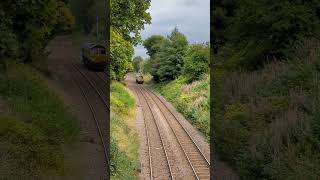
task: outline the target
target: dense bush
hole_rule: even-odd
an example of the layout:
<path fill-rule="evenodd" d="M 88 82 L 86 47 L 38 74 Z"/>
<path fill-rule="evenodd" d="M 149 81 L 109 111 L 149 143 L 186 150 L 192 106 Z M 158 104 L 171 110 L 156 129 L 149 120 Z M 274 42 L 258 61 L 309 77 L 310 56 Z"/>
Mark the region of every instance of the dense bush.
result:
<path fill-rule="evenodd" d="M 143 42 L 143 46 L 146 48 L 147 52 L 147 53 L 150 57 L 154 57 L 154 55 L 158 52 L 159 52 L 162 47 L 164 43 L 165 42 L 169 41 L 164 37 L 160 35 L 152 35 Z"/>
<path fill-rule="evenodd" d="M 0 56 L 3 60 L 4 57 L 14 58 L 19 57 L 24 62 L 42 58 L 45 54 L 44 49 L 49 41 L 54 35 L 56 33 L 63 31 L 70 30 L 73 25 L 73 18 L 67 6 L 63 1 L 55 0 L 42 0 L 35 2 L 19 0 L 17 1 L 12 1 L 6 0 L 0 2 L 0 17 L 1 15 L 0 29 L 1 43 Z"/>
<path fill-rule="evenodd" d="M 190 46 L 184 58 L 184 61 L 182 70 L 182 74 L 187 77 L 188 77 L 193 80 L 196 80 L 200 78 L 203 74 L 207 74 L 209 71 L 210 50 L 208 46 L 209 45 L 199 44 L 195 44 Z"/>
<path fill-rule="evenodd" d="M 289 56 L 295 51 L 291 48 L 305 38 L 312 37 L 320 38 L 320 2 L 316 0 L 307 1 L 293 0 L 285 0 L 281 1 L 275 0 L 268 1 L 260 0 L 255 1 L 247 0 L 233 1 L 219 0 L 213 2 L 212 23 L 213 41 L 214 49 L 216 53 L 217 61 L 221 61 L 227 66 L 231 68 L 236 68 L 240 67 L 248 69 L 255 69 L 263 65 L 264 62 Z"/>
<path fill-rule="evenodd" d="M 124 77 L 126 73 L 130 70 L 132 70 L 131 58 L 133 55 L 134 50 L 132 44 L 124 39 L 123 38 L 120 34 L 112 30 L 111 31 L 110 52 L 110 61 L 111 59 L 110 67 L 110 71 L 111 79 L 116 80 L 123 80 Z"/>
<path fill-rule="evenodd" d="M 188 42 L 185 36 L 175 28 L 168 37 L 167 39 L 158 35 L 154 36 L 149 37 L 151 38 L 146 39 L 143 46 L 147 49 L 147 53 L 151 56 L 150 58 L 149 67 L 147 64 L 148 71 L 153 77 L 156 82 L 160 81 L 164 81 L 176 79 L 181 74 L 183 63 L 183 59 L 187 50 L 188 46 Z"/>
<path fill-rule="evenodd" d="M 186 119 L 198 129 L 202 132 L 206 139 L 209 141 L 210 133 L 210 114 L 209 116 L 210 108 L 209 100 L 210 88 L 210 79 L 207 74 L 200 79 L 191 83 L 190 83 L 188 78 L 181 76 L 173 81 L 163 82 L 157 84 L 153 84 L 153 88 L 157 91 L 175 106 L 179 112 L 183 114 Z"/>
<path fill-rule="evenodd" d="M 110 89 L 111 92 L 110 97 L 110 101 L 111 109 L 110 113 L 111 122 L 110 120 L 111 132 L 110 146 L 111 162 L 111 179 L 122 179 L 126 180 L 137 179 L 137 172 L 139 160 L 138 159 L 138 151 L 139 145 L 138 134 L 136 130 L 135 115 L 135 103 L 134 99 L 128 92 L 124 85 L 118 82 L 112 81 Z"/>
<path fill-rule="evenodd" d="M 214 76 L 214 88 L 215 96 L 219 96 L 219 102 L 213 103 L 213 112 L 215 113 L 214 140 L 215 149 L 219 156 L 235 168 L 243 179 L 318 179 L 320 176 L 319 172 L 320 168 L 320 156 L 319 154 L 320 140 L 318 131 L 320 126 L 319 113 L 318 109 L 320 104 L 319 93 L 320 84 L 318 76 L 319 72 L 320 54 L 319 44 L 315 41 L 309 40 L 297 48 L 296 57 L 284 62 L 276 62 L 265 64 L 263 69 L 252 71 L 221 71 L 221 76 Z"/>
<path fill-rule="evenodd" d="M 49 176 L 62 176 L 65 170 L 64 163 L 64 154 L 62 146 L 77 141 L 79 130 L 78 123 L 74 115 L 69 112 L 61 100 L 52 92 L 47 88 L 41 74 L 28 66 L 20 63 L 14 63 L 9 61 L 0 65 L 0 96 L 1 104 L 0 127 L 0 152 L 2 160 L 0 164 L 0 177 L 6 179 L 45 179 Z"/>

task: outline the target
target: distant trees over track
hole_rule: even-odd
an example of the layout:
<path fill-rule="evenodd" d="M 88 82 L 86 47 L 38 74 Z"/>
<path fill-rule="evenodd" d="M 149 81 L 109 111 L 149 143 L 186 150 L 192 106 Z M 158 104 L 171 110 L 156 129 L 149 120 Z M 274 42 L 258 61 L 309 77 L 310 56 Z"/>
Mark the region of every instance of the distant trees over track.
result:
<path fill-rule="evenodd" d="M 180 32 L 175 28 L 168 37 L 164 37 L 159 35 L 154 35 L 145 40 L 143 44 L 146 49 L 147 49 L 147 53 L 150 57 L 150 59 L 144 62 L 144 72 L 147 72 L 151 74 L 156 82 L 173 80 L 177 78 L 182 75 L 192 80 L 190 81 L 200 79 L 202 75 L 209 72 L 209 67 L 210 53 L 208 44 L 191 44 L 190 46 L 185 36 L 185 35 Z"/>

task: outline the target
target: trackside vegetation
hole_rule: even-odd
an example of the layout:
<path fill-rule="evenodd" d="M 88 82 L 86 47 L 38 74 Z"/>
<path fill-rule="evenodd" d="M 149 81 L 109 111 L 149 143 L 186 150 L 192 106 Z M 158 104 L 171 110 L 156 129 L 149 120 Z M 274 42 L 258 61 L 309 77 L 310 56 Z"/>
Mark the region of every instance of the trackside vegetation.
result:
<path fill-rule="evenodd" d="M 110 116 L 111 134 L 111 169 L 112 175 L 111 179 L 125 179 L 129 180 L 134 179 L 138 179 L 137 172 L 139 163 L 138 156 L 138 150 L 139 144 L 138 135 L 136 130 L 135 117 L 135 103 L 134 98 L 129 92 L 124 85 L 116 81 L 112 81 L 110 89 L 110 100 L 111 112 Z"/>
<path fill-rule="evenodd" d="M 110 45 L 111 49 L 110 56 L 110 79 L 119 81 L 123 80 L 126 73 L 133 70 L 133 67 L 131 63 L 132 57 L 134 53 L 133 45 L 135 45 L 141 42 L 140 30 L 142 30 L 145 24 L 151 24 L 151 18 L 150 14 L 147 10 L 151 4 L 151 0 L 111 0 L 111 34 Z"/>
<path fill-rule="evenodd" d="M 140 57 L 135 57 L 132 62 L 136 72 L 144 72 L 146 81 L 152 76 L 151 85 L 150 87 L 162 95 L 176 107 L 179 112 L 183 114 L 186 119 L 202 132 L 208 142 L 209 140 L 210 134 L 210 87 L 209 66 L 210 56 L 210 52 L 208 43 L 196 44 L 189 44 L 186 37 L 176 27 L 167 38 L 160 35 L 153 35 L 145 40 L 143 44 L 150 58 L 148 58 L 142 61 Z"/>
<path fill-rule="evenodd" d="M 110 0 L 111 17 L 110 38 L 110 80 L 112 81 L 110 94 L 111 118 L 111 142 L 110 146 L 112 179 L 138 179 L 138 147 L 139 147 L 137 134 L 135 124 L 135 105 L 134 98 L 130 95 L 128 90 L 121 83 L 128 72 L 134 70 L 131 62 L 134 51 L 133 46 L 141 42 L 140 32 L 144 27 L 145 24 L 149 24 L 151 21 L 150 13 L 146 11 L 151 5 L 151 0 Z"/>
<path fill-rule="evenodd" d="M 242 179 L 268 179 L 272 180 L 289 179 L 320 179 L 320 141 L 319 130 L 320 124 L 319 107 L 320 103 L 319 94 L 320 52 L 319 39 L 320 31 L 319 27 L 320 17 L 319 13 L 320 7 L 319 1 L 292 1 L 288 0 L 278 1 L 274 0 L 268 1 L 252 1 L 248 0 L 230 1 L 217 0 L 212 4 L 213 8 L 211 29 L 214 38 L 212 44 L 214 52 L 214 68 L 212 72 L 212 85 L 213 131 L 213 146 L 219 158 L 225 161 L 236 170 Z"/>
<path fill-rule="evenodd" d="M 64 163 L 63 146 L 71 143 L 77 141 L 78 137 L 79 129 L 75 116 L 68 111 L 60 99 L 52 92 L 47 87 L 41 74 L 33 68 L 27 65 L 8 61 L 6 64 L 1 64 L 0 69 L 0 97 L 2 105 L 0 119 L 0 151 L 1 157 L 0 170 L 1 168 L 0 176 L 5 179 L 46 179 L 47 175 L 62 179 L 67 172 L 64 167 Z"/>
<path fill-rule="evenodd" d="M 178 111 L 182 113 L 187 120 L 188 120 L 197 128 L 203 133 L 207 141 L 209 142 L 210 136 L 210 127 L 209 129 L 210 121 L 210 106 L 209 102 L 210 84 L 210 79 L 208 75 L 207 75 L 198 80 L 194 81 L 190 83 L 186 77 L 181 76 L 173 81 L 158 83 L 151 86 L 154 90 L 162 95 L 177 108 Z"/>
<path fill-rule="evenodd" d="M 33 1 L 33 2 L 21 0 L 13 1 L 3 0 L 0 4 L 0 45 L 1 49 L 0 54 L 1 61 L 5 60 L 17 60 L 24 62 L 40 61 L 44 60 L 47 54 L 45 48 L 51 39 L 53 39 L 57 33 L 69 31 L 73 28 L 75 21 L 70 9 L 67 1 L 59 0 L 45 0 Z"/>
<path fill-rule="evenodd" d="M 219 157 L 228 162 L 235 168 L 244 179 L 318 179 L 320 176 L 320 156 L 319 152 L 320 142 L 319 129 L 320 125 L 319 112 L 320 99 L 319 93 L 320 83 L 319 79 L 320 51 L 319 45 L 308 42 L 303 46 L 301 46 L 300 52 L 297 57 L 286 61 L 274 62 L 265 65 L 263 69 L 252 71 L 245 71 L 241 70 L 233 72 L 227 72 L 217 71 L 215 82 L 220 84 L 214 89 L 216 93 L 215 98 L 217 103 L 215 107 L 216 116 L 214 122 L 218 124 L 214 131 L 214 135 L 215 147 Z M 217 77 L 223 77 L 223 80 Z"/>
<path fill-rule="evenodd" d="M 46 61 L 49 53 L 46 48 L 49 42 L 57 35 L 61 33 L 70 33 L 73 29 L 75 25 L 75 18 L 70 9 L 69 1 L 61 0 L 49 0 L 27 1 L 22 0 L 12 1 L 5 0 L 0 2 L 0 102 L 1 106 L 0 123 L 0 175 L 1 179 L 48 179 L 49 176 L 53 179 L 62 179 L 71 172 L 65 166 L 65 157 L 63 149 L 69 145 L 78 141 L 79 128 L 78 123 L 75 117 L 65 106 L 58 96 L 53 93 L 47 86 L 42 72 L 47 72 L 47 66 Z"/>

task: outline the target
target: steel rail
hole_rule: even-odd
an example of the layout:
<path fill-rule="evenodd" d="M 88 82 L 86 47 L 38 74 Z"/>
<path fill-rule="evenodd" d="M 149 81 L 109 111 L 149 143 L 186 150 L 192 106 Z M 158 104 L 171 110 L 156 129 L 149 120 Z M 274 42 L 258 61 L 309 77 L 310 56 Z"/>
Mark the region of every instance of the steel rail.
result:
<path fill-rule="evenodd" d="M 191 136 L 185 128 L 180 122 L 177 118 L 176 115 L 173 114 L 173 113 L 161 99 L 153 92 L 149 90 L 147 91 L 149 92 L 155 96 L 164 106 L 176 120 L 187 134 L 197 148 L 198 150 L 204 158 L 206 161 L 208 165 L 210 165 L 210 161 L 205 157 L 204 153 L 200 150 L 199 146 L 195 142 Z"/>
<path fill-rule="evenodd" d="M 73 62 L 72 64 L 77 71 L 85 78 L 92 88 L 93 88 L 100 98 L 100 99 L 105 105 L 108 109 L 109 111 L 110 109 L 110 108 L 108 104 L 101 94 L 94 85 L 91 81 L 87 76 L 88 75 L 86 75 L 77 67 L 76 66 Z"/>
<path fill-rule="evenodd" d="M 148 129 L 148 125 L 147 125 L 145 117 L 145 113 L 142 107 L 143 117 L 144 123 L 146 135 L 147 141 L 148 150 L 149 160 L 150 177 L 150 180 L 153 180 L 153 176 L 152 161 L 151 151 L 150 144 Z M 134 90 L 136 93 L 138 97 L 138 93 L 137 90 L 133 87 L 132 90 Z M 140 101 L 139 102 L 140 104 Z"/>
<path fill-rule="evenodd" d="M 174 180 L 171 168 L 171 165 L 170 165 L 167 153 L 167 151 L 164 145 L 163 138 L 161 135 L 159 127 L 157 123 L 153 112 L 150 106 L 150 105 L 147 100 L 145 96 L 142 92 L 141 88 L 140 87 L 136 87 L 139 89 L 140 93 L 142 96 L 144 100 L 145 100 L 149 110 L 150 110 L 152 116 L 155 124 L 156 124 L 157 130 L 161 140 L 162 147 L 163 147 L 166 159 L 169 170 L 170 175 L 172 180 Z"/>
<path fill-rule="evenodd" d="M 97 120 L 95 112 L 92 106 L 89 102 L 88 97 L 85 92 L 83 88 L 81 86 L 78 80 L 77 81 L 74 75 L 72 75 L 72 79 L 74 82 L 78 87 L 80 89 L 81 93 L 84 98 L 86 102 L 89 107 L 91 113 L 96 125 L 99 135 L 103 148 L 105 159 L 107 164 L 106 166 L 110 165 L 108 155 L 108 153 L 105 142 L 104 142 L 101 128 L 100 128 L 98 120 Z M 108 174 L 110 174 L 109 172 L 111 171 L 108 171 Z"/>
<path fill-rule="evenodd" d="M 162 100 L 151 91 L 147 90 L 142 86 L 142 87 L 149 96 L 159 108 L 159 109 L 164 116 L 165 113 L 161 109 L 154 99 L 150 94 L 152 94 L 158 98 L 158 99 L 161 103 L 170 113 L 178 123 L 183 130 L 188 136 L 191 141 L 195 146 L 197 150 L 206 162 L 209 167 L 208 168 L 210 167 L 210 164 L 206 158 L 197 145 L 186 130 L 182 125 L 177 118 L 171 111 L 162 101 Z M 191 159 L 189 158 L 188 154 L 182 144 L 172 126 L 169 122 L 167 118 L 165 118 L 169 125 L 177 140 L 185 155 L 189 163 L 189 164 L 193 171 L 197 179 L 200 179 L 193 164 Z"/>
<path fill-rule="evenodd" d="M 97 77 L 107 84 L 108 83 L 104 78 L 100 76 L 98 72 L 94 73 Z"/>

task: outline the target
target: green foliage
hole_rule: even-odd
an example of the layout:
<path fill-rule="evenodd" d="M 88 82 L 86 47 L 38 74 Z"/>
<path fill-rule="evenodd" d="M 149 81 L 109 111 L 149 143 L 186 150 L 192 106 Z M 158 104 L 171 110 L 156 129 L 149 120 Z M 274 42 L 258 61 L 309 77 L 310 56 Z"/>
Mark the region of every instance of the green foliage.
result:
<path fill-rule="evenodd" d="M 145 24 L 151 24 L 151 18 L 150 13 L 146 11 L 150 5 L 150 0 L 111 0 L 111 40 L 110 44 L 111 54 L 111 63 L 110 69 L 111 79 L 118 80 L 123 80 L 124 76 L 128 71 L 132 71 L 133 69 L 131 62 L 132 57 L 134 53 L 133 45 L 137 45 L 141 40 L 140 32 L 144 27 Z"/>
<path fill-rule="evenodd" d="M 123 85 L 117 82 L 113 81 L 111 84 L 110 92 L 111 118 L 111 142 L 110 146 L 111 162 L 111 179 L 138 179 L 137 175 L 138 161 L 138 147 L 139 149 L 138 136 L 136 131 L 135 122 L 135 102 L 133 97 L 131 96 Z"/>
<path fill-rule="evenodd" d="M 114 110 L 113 112 L 124 114 L 128 114 L 129 109 L 133 109 L 134 107 L 134 100 L 132 96 L 128 93 L 124 86 L 120 83 L 113 81 L 110 89 L 112 93 L 111 94 L 112 108 L 114 108 Z"/>
<path fill-rule="evenodd" d="M 151 36 L 143 42 L 143 46 L 147 49 L 147 53 L 150 57 L 154 57 L 155 54 L 160 51 L 160 50 L 165 42 L 168 41 L 166 38 L 160 35 L 153 35 Z"/>
<path fill-rule="evenodd" d="M 128 71 L 132 70 L 131 58 L 132 58 L 134 50 L 132 44 L 124 39 L 123 38 L 120 34 L 112 30 L 111 31 L 110 54 L 110 61 L 111 59 L 110 67 L 110 71 L 111 79 L 120 81 L 121 79 L 122 81 L 125 75 Z"/>
<path fill-rule="evenodd" d="M 214 39 L 213 41 L 214 49 L 217 54 L 216 56 L 217 60 L 227 64 L 227 67 L 236 68 L 256 69 L 262 66 L 264 62 L 281 58 L 290 57 L 294 51 L 294 45 L 302 41 L 304 38 L 313 37 L 320 38 L 320 17 L 319 12 L 320 6 L 320 2 L 316 0 L 312 0 L 307 2 L 296 0 L 285 0 L 281 1 L 275 0 L 268 1 L 260 0 L 255 1 L 247 0 L 234 1 L 220 0 L 214 2 L 213 6 L 212 29 Z"/>
<path fill-rule="evenodd" d="M 133 68 L 135 72 L 140 72 L 142 68 L 143 60 L 143 58 L 139 56 L 135 57 L 132 61 Z"/>
<path fill-rule="evenodd" d="M 24 67 L 23 64 L 9 63 L 6 70 L 0 76 L 1 83 L 0 88 L 0 93 L 8 105 L 13 111 L 18 113 L 18 116 L 26 122 L 31 123 L 45 133 L 52 142 L 59 143 L 66 143 L 73 139 L 77 132 L 76 120 L 65 108 L 63 104 L 53 92 L 49 91 L 39 73 L 29 67 Z"/>
<path fill-rule="evenodd" d="M 182 75 L 188 77 L 193 80 L 198 80 L 203 74 L 207 74 L 209 72 L 210 54 L 210 50 L 208 46 L 203 44 L 196 44 L 190 46 L 184 58 L 184 62 L 182 70 Z"/>
<path fill-rule="evenodd" d="M 296 57 L 284 62 L 274 62 L 264 65 L 263 69 L 252 71 L 223 71 L 217 68 L 217 71 L 221 71 L 222 75 L 216 77 L 213 82 L 215 95 L 221 102 L 213 104 L 213 110 L 216 124 L 213 129 L 214 135 L 214 143 L 219 157 L 225 160 L 238 171 L 239 175 L 244 179 L 319 179 L 320 159 L 319 151 L 320 146 L 319 129 L 320 125 L 318 108 L 320 104 L 319 97 L 319 90 L 320 84 L 318 75 L 319 71 L 320 54 L 318 41 L 310 40 L 304 42 L 296 53 Z"/>
<path fill-rule="evenodd" d="M 54 31 L 57 32 L 63 32 L 70 31 L 74 28 L 75 24 L 75 18 L 72 14 L 69 8 L 64 2 L 60 1 L 58 1 L 58 8 L 57 23 L 56 23 Z"/>
<path fill-rule="evenodd" d="M 17 38 L 11 30 L 6 27 L 3 27 L 2 23 L 0 26 L 0 61 L 4 60 L 6 56 L 7 57 L 11 57 L 15 58 L 17 56 L 18 50 L 18 45 Z"/>
<path fill-rule="evenodd" d="M 105 8 L 106 8 L 106 1 L 102 0 L 70 0 L 70 3 L 73 14 L 75 15 L 76 27 L 77 30 L 84 33 L 84 35 L 89 37 L 91 41 L 101 43 L 106 41 L 105 37 L 106 29 L 106 20 L 107 20 Z M 97 33 L 98 30 L 98 35 Z"/>
<path fill-rule="evenodd" d="M 0 163 L 1 173 L 8 173 L 4 175 L 10 179 L 41 179 L 41 175 L 48 171 L 62 175 L 64 168 L 62 145 L 74 142 L 78 137 L 79 128 L 76 119 L 70 112 L 66 110 L 64 104 L 58 99 L 56 95 L 49 91 L 39 73 L 27 65 L 7 62 L 5 66 L 1 66 L 0 82 L 0 94 L 1 100 L 5 105 L 5 113 L 7 117 L 0 117 L 0 150 L 2 157 L 6 157 L 5 163 Z"/>
<path fill-rule="evenodd" d="M 183 64 L 183 59 L 188 47 L 188 42 L 186 38 L 183 34 L 179 32 L 177 28 L 176 28 L 171 32 L 170 36 L 166 39 L 160 36 L 152 36 L 145 41 L 144 45 L 150 55 L 152 55 L 150 59 L 149 66 L 147 66 L 149 72 L 153 77 L 156 82 L 161 81 L 173 80 L 178 77 L 181 73 L 182 68 Z"/>
<path fill-rule="evenodd" d="M 94 11 L 91 11 L 91 9 L 94 5 L 95 1 L 93 0 L 71 0 L 71 3 L 70 1 L 72 11 L 76 18 L 76 21 L 77 27 L 83 29 L 86 34 L 89 34 L 94 26 L 95 22 L 95 17 Z"/>
<path fill-rule="evenodd" d="M 1 177 L 11 179 L 35 179 L 43 172 L 49 169 L 59 171 L 61 171 L 63 167 L 62 150 L 57 145 L 50 144 L 46 136 L 39 129 L 35 127 L 30 124 L 24 122 L 13 118 L 4 117 L 0 117 L 0 144 L 6 144 L 6 146 L 1 146 L 0 150 L 2 157 L 4 157 L 0 166 L 1 170 Z"/>
<path fill-rule="evenodd" d="M 18 57 L 25 62 L 44 58 L 45 54 L 44 49 L 51 38 L 53 38 L 55 33 L 72 28 L 72 16 L 64 2 L 57 0 L 52 0 L 26 1 L 22 0 L 14 1 L 5 0 L 0 2 L 0 14 L 1 18 L 0 27 L 1 45 L 0 56 L 3 57 L 14 58 Z M 8 33 L 6 37 L 4 34 Z"/>
<path fill-rule="evenodd" d="M 146 11 L 150 6 L 151 0 L 111 0 L 111 26 L 126 40 L 134 44 L 135 45 L 139 42 L 141 41 L 140 30 L 144 29 L 144 25 L 146 24 L 150 24 L 151 22 L 151 18 L 150 13 Z"/>
<path fill-rule="evenodd" d="M 178 78 L 170 82 L 154 84 L 152 87 L 163 96 L 176 107 L 179 112 L 183 114 L 186 119 L 203 133 L 207 140 L 209 141 L 210 133 L 210 114 L 209 116 L 210 109 L 209 98 L 210 80 L 208 75 L 204 75 L 200 80 L 189 83 L 189 78 L 181 76 Z"/>

